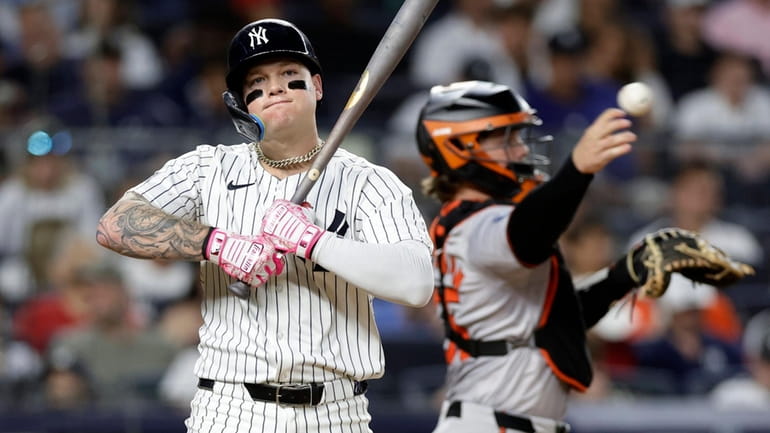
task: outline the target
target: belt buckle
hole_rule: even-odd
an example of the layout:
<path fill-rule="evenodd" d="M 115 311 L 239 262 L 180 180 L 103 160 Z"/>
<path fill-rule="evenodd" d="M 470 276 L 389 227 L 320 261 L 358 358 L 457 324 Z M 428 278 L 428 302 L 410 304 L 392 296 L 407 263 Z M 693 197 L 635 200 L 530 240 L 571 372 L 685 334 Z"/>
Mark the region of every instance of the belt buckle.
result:
<path fill-rule="evenodd" d="M 308 405 L 312 404 L 313 400 L 313 389 L 312 385 L 306 384 L 293 384 L 285 385 L 277 384 L 276 389 L 275 404 L 292 405 L 299 406 Z M 289 390 L 294 391 L 302 391 L 306 389 L 309 391 L 309 401 L 306 403 L 299 403 L 295 402 L 289 403 L 285 403 L 280 401 L 281 395 L 281 389 Z"/>
<path fill-rule="evenodd" d="M 532 338 L 528 338 L 526 339 L 505 340 L 505 343 L 507 351 L 510 352 L 516 349 L 524 347 L 532 347 L 534 342 Z"/>

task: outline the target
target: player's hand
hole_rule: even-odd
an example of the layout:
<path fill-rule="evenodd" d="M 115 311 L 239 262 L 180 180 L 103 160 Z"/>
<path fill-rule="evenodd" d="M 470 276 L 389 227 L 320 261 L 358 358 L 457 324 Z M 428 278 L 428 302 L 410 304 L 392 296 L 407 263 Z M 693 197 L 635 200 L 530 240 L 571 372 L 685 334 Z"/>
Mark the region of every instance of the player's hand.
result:
<path fill-rule="evenodd" d="M 633 132 L 626 130 L 632 124 L 630 120 L 624 117 L 626 113 L 619 109 L 611 108 L 604 111 L 586 130 L 572 152 L 573 163 L 580 172 L 587 174 L 592 174 L 598 172 L 614 159 L 628 153 L 632 150 L 632 143 L 636 141 L 637 137 Z"/>
<path fill-rule="evenodd" d="M 204 250 L 204 258 L 216 264 L 229 275 L 253 287 L 264 284 L 271 276 L 283 273 L 284 263 L 281 254 L 277 252 L 273 244 L 263 236 L 245 236 L 214 228 L 207 238 Z"/>
<path fill-rule="evenodd" d="M 325 230 L 313 223 L 314 215 L 308 204 L 298 205 L 286 200 L 276 200 L 266 212 L 262 222 L 262 233 L 268 239 L 280 250 L 287 253 L 294 253 L 306 259 L 311 259 L 312 249 Z"/>

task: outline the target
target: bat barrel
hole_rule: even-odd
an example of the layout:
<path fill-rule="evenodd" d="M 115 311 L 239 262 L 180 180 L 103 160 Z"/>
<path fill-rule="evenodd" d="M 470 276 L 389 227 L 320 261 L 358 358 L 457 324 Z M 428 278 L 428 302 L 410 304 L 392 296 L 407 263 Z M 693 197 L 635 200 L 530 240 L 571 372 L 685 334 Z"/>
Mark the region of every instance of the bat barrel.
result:
<path fill-rule="evenodd" d="M 418 34 L 431 12 L 439 0 L 406 0 L 397 13 L 377 47 L 343 110 L 334 125 L 323 148 L 316 157 L 311 168 L 303 178 L 300 184 L 292 197 L 291 201 L 298 204 L 304 201 L 307 195 L 345 136 L 351 131 L 353 127 L 405 54 Z"/>

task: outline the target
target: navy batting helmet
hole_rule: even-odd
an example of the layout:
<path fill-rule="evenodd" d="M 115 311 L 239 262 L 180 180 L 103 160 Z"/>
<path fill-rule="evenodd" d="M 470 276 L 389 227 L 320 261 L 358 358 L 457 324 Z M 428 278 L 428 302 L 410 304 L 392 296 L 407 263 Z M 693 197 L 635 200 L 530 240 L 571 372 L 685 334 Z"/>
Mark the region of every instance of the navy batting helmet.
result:
<path fill-rule="evenodd" d="M 242 94 L 243 79 L 249 68 L 256 62 L 272 57 L 291 57 L 301 62 L 310 70 L 311 74 L 321 74 L 320 64 L 312 46 L 306 35 L 290 22 L 278 19 L 262 19 L 248 24 L 236 33 L 230 44 L 228 52 L 228 71 L 226 77 L 226 83 L 229 90 L 238 94 Z"/>
<path fill-rule="evenodd" d="M 523 98 L 507 86 L 483 81 L 463 81 L 444 86 L 435 86 L 431 89 L 428 101 L 421 111 L 417 128 L 417 139 L 419 150 L 425 163 L 430 167 L 432 176 L 447 175 L 451 180 L 467 182 L 496 198 L 513 198 L 522 192 L 526 193 L 540 181 L 540 173 L 535 168 L 549 163 L 548 158 L 534 153 L 519 161 L 493 159 L 481 148 L 480 141 L 484 134 L 505 127 L 508 134 L 515 130 L 537 126 L 542 123 L 535 112 Z M 550 141 L 550 137 L 533 138 L 521 136 L 523 143 L 527 145 Z"/>

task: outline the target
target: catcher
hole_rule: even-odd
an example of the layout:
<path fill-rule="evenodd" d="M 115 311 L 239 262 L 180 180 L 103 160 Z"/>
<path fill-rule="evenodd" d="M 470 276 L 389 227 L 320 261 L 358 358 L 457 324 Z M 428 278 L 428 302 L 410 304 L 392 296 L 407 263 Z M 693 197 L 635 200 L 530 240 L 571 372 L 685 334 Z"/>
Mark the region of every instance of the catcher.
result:
<path fill-rule="evenodd" d="M 586 331 L 606 313 L 611 304 L 636 288 L 645 296 L 663 296 L 672 273 L 677 272 L 693 280 L 720 286 L 728 285 L 753 272 L 750 267 L 735 262 L 691 232 L 669 228 L 653 233 L 604 272 L 600 281 L 576 291 L 556 243 L 571 221 L 594 175 L 612 160 L 631 151 L 636 135 L 627 130 L 632 124 L 619 109 L 606 109 L 586 130 L 563 165 L 549 181 L 539 169 L 548 159 L 530 152 L 530 147 L 544 138 L 532 140 L 530 131 L 541 123 L 528 103 L 508 87 L 494 83 L 474 81 L 434 87 L 420 115 L 417 130 L 418 148 L 432 174 L 424 183 L 424 192 L 442 202 L 441 211 L 430 227 L 435 246 L 434 261 L 436 280 L 435 298 L 447 332 L 444 345 L 447 364 L 446 396 L 435 432 L 567 432 L 570 427 L 563 422 L 569 390 L 584 391 L 592 381 L 592 368 L 586 346 Z"/>

